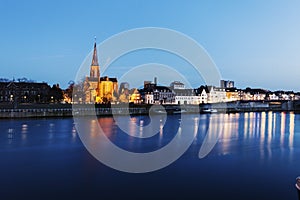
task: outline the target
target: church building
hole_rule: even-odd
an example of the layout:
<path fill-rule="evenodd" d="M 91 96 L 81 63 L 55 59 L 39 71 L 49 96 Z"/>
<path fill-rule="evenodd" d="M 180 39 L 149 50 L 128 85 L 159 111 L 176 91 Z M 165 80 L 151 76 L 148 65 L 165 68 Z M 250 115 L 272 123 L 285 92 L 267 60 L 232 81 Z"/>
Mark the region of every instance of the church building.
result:
<path fill-rule="evenodd" d="M 100 67 L 98 61 L 96 42 L 94 44 L 93 56 L 90 68 L 90 76 L 85 78 L 85 102 L 88 103 L 110 103 L 116 101 L 118 93 L 118 83 L 116 78 L 110 78 L 106 76 L 104 77 L 100 77 Z"/>

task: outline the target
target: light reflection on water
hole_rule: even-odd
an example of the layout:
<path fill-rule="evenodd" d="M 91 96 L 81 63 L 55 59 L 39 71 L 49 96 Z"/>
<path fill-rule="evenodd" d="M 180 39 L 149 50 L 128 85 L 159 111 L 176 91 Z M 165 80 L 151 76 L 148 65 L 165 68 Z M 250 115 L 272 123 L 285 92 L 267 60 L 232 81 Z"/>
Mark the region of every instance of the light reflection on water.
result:
<path fill-rule="evenodd" d="M 70 119 L 23 119 L 19 120 L 0 120 L 0 145 L 2 148 L 2 150 L 13 149 L 17 150 L 20 148 L 35 148 L 38 146 L 45 148 L 46 147 L 51 147 L 57 145 L 68 145 L 71 143 L 76 144 L 74 143 L 78 142 L 77 132 L 74 125 Z M 65 139 L 69 140 L 66 143 Z"/>
<path fill-rule="evenodd" d="M 212 138 L 219 137 L 218 142 L 210 155 L 218 155 L 237 154 L 244 152 L 258 151 L 261 159 L 271 159 L 275 151 L 288 152 L 291 157 L 295 148 L 295 138 L 299 129 L 299 123 L 296 124 L 296 120 L 299 121 L 300 116 L 292 112 L 288 113 L 261 112 L 261 113 L 250 112 L 250 113 L 191 115 L 188 116 L 187 126 L 179 133 L 182 138 L 186 132 L 192 132 L 195 138 L 192 144 L 195 148 L 199 150 L 203 142 L 205 136 Z M 120 130 L 112 117 L 106 117 L 88 120 L 88 137 L 92 140 L 94 145 L 97 145 L 97 130 L 96 126 L 100 126 L 110 140 L 114 143 L 122 148 L 135 152 L 147 152 L 156 150 L 168 144 L 174 137 L 174 136 L 181 127 L 181 115 L 167 116 L 166 125 L 160 115 L 154 116 L 162 119 L 154 130 L 158 130 L 157 134 L 149 138 L 138 138 L 132 136 L 137 136 L 141 137 L 144 133 L 144 127 L 150 123 L 148 116 L 135 116 L 128 119 L 133 123 L 128 123 L 128 130 L 132 133 L 126 134 Z M 43 121 L 19 121 L 18 124 L 11 124 L 7 123 L 2 127 L 3 131 L 2 137 L 4 137 L 7 144 L 12 145 L 16 144 L 20 140 L 22 146 L 26 146 L 28 141 L 30 141 L 34 138 L 34 134 L 39 133 L 39 137 L 48 137 L 45 141 L 49 145 L 57 143 L 62 138 L 66 138 L 71 143 L 75 143 L 79 140 L 74 124 L 67 125 L 59 120 L 45 120 Z M 43 132 L 48 134 L 43 136 Z"/>
<path fill-rule="evenodd" d="M 0 133 L 1 177 L 7 176 L 2 181 L 2 185 L 13 189 L 10 195 L 18 193 L 14 191 L 27 185 L 34 192 L 41 182 L 53 181 L 53 174 L 57 177 L 64 177 L 59 180 L 59 184 L 51 184 L 52 188 L 70 184 L 70 188 L 79 188 L 87 183 L 86 174 L 90 173 L 88 182 L 93 181 L 86 187 L 93 187 L 96 194 L 103 188 L 111 195 L 109 189 L 116 187 L 120 188 L 126 185 L 134 185 L 139 181 L 141 190 L 150 182 L 165 190 L 166 186 L 176 180 L 183 181 L 177 187 L 172 185 L 169 192 L 178 191 L 185 187 L 187 183 L 191 186 L 189 190 L 201 190 L 202 194 L 208 190 L 207 194 L 216 193 L 219 200 L 223 198 L 224 191 L 236 192 L 234 190 L 243 191 L 237 199 L 242 199 L 249 190 L 259 192 L 259 196 L 250 199 L 265 199 L 275 192 L 271 199 L 292 199 L 297 194 L 294 190 L 294 178 L 299 175 L 299 146 L 300 114 L 263 112 L 260 113 L 210 114 L 200 115 L 188 115 L 187 127 L 183 128 L 180 136 L 183 140 L 188 130 L 195 138 L 191 146 L 183 156 L 173 164 L 160 171 L 140 176 L 132 176 L 116 172 L 102 165 L 87 152 L 81 142 L 72 119 L 52 119 L 0 120 Z M 110 140 L 121 148 L 134 152 L 148 152 L 156 150 L 168 144 L 173 138 L 179 128 L 184 126 L 179 115 L 169 115 L 165 125 L 158 123 L 157 134 L 149 138 L 135 138 L 120 130 L 112 117 L 104 117 L 93 120 L 86 117 L 87 137 L 97 145 L 97 137 L 96 126 L 100 125 L 102 129 Z M 133 135 L 139 136 L 145 132 L 145 127 L 149 122 L 148 116 L 135 116 L 129 119 L 138 126 L 128 123 L 128 130 L 132 131 Z M 197 155 L 206 135 L 211 138 L 220 136 L 218 142 L 207 157 L 200 160 Z M 220 192 L 214 189 L 217 178 L 226 189 Z M 46 194 L 49 187 L 41 188 Z M 246 180 L 245 185 L 241 185 L 241 180 Z M 12 180 L 9 186 L 6 180 Z M 221 129 L 221 135 L 216 134 Z M 260 198 L 262 192 L 265 198 Z M 35 184 L 31 179 L 36 179 Z M 35 174 L 29 177 L 28 174 Z"/>
<path fill-rule="evenodd" d="M 259 113 L 251 112 L 249 113 L 217 114 L 195 115 L 189 115 L 188 126 L 179 133 L 182 138 L 186 132 L 192 132 L 195 138 L 193 144 L 196 148 L 200 149 L 206 134 L 209 139 L 219 138 L 218 142 L 210 155 L 217 155 L 238 154 L 242 152 L 246 152 L 259 151 L 261 159 L 271 159 L 273 154 L 278 148 L 282 151 L 288 151 L 291 155 L 294 147 L 295 129 L 295 113 L 285 113 L 263 112 Z M 90 135 L 91 139 L 95 139 L 96 134 L 95 127 L 99 125 L 111 141 L 121 148 L 134 152 L 147 152 L 157 150 L 170 142 L 179 129 L 181 130 L 181 121 L 180 115 L 169 116 L 164 126 L 161 122 L 158 129 L 152 128 L 158 130 L 157 134 L 149 138 L 140 138 L 144 133 L 144 127 L 150 120 L 145 116 L 136 116 L 128 119 L 133 123 L 128 123 L 130 134 L 127 134 L 118 128 L 113 118 L 107 117 L 98 119 L 98 123 L 94 120 L 90 121 Z M 154 117 L 162 117 L 158 115 Z M 94 144 L 97 145 L 96 141 Z"/>
<path fill-rule="evenodd" d="M 266 155 L 269 159 L 272 157 L 273 151 L 278 148 L 282 151 L 289 150 L 291 154 L 294 148 L 295 130 L 295 113 L 277 113 L 269 112 L 267 113 L 264 112 L 260 113 L 251 113 L 231 114 L 224 118 L 224 130 L 223 134 L 220 138 L 218 145 L 222 146 L 222 149 L 217 152 L 222 154 L 231 153 L 238 153 L 235 149 L 230 147 L 241 146 L 245 150 L 259 150 L 263 159 Z M 213 133 L 208 132 L 209 135 Z M 244 131 L 237 131 L 242 130 Z"/>
<path fill-rule="evenodd" d="M 294 138 L 294 134 L 295 120 L 295 116 L 293 112 L 291 115 L 290 113 L 289 124 L 289 147 L 292 148 L 293 146 Z"/>

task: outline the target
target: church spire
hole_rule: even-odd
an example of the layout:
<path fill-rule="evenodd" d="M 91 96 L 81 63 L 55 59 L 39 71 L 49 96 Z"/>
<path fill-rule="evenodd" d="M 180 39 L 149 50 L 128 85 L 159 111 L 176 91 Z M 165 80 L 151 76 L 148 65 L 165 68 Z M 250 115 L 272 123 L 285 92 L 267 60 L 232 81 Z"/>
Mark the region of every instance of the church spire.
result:
<path fill-rule="evenodd" d="M 92 61 L 91 66 L 99 66 L 98 61 L 97 53 L 96 42 L 96 38 L 95 36 L 95 40 L 93 53 L 93 57 Z"/>
<path fill-rule="evenodd" d="M 90 77 L 99 79 L 100 81 L 100 69 L 98 61 L 97 52 L 96 42 L 96 38 L 95 36 L 95 41 L 94 45 L 93 56 L 91 65 L 90 70 Z"/>

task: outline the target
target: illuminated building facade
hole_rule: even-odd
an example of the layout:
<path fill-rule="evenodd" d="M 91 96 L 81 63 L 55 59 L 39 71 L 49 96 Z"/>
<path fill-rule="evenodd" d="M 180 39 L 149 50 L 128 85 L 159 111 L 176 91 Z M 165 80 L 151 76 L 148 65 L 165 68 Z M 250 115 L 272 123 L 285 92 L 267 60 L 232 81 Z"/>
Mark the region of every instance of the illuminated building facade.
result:
<path fill-rule="evenodd" d="M 130 91 L 131 94 L 129 96 L 129 103 L 139 104 L 143 102 L 142 101 L 141 95 L 137 89 L 135 88 L 136 89 L 132 89 L 131 93 Z"/>
<path fill-rule="evenodd" d="M 225 89 L 226 91 L 226 102 L 229 102 L 236 101 L 240 100 L 240 97 L 237 89 L 235 88 L 227 88 Z"/>
<path fill-rule="evenodd" d="M 96 42 L 95 41 L 94 46 L 92 62 L 90 68 L 90 76 L 86 77 L 85 84 L 85 102 L 88 103 L 110 103 L 114 101 L 116 101 L 116 97 L 118 93 L 118 83 L 116 78 L 110 78 L 106 76 L 104 77 L 100 77 L 100 67 L 98 61 Z"/>
<path fill-rule="evenodd" d="M 116 78 L 110 78 L 106 76 L 105 77 L 101 77 L 100 80 L 98 87 L 98 94 L 96 100 L 97 103 L 106 103 L 113 102 L 117 100 L 116 98 L 118 89 L 118 83 Z"/>
<path fill-rule="evenodd" d="M 194 89 L 184 89 L 184 84 L 179 82 L 172 82 L 170 86 L 175 94 L 175 104 L 199 104 L 201 101 L 201 97 L 195 93 Z M 177 84 L 174 84 L 175 83 Z"/>
<path fill-rule="evenodd" d="M 209 93 L 208 94 L 208 103 L 214 103 L 225 102 L 226 100 L 226 92 L 224 88 L 221 88 L 213 86 L 208 86 Z"/>

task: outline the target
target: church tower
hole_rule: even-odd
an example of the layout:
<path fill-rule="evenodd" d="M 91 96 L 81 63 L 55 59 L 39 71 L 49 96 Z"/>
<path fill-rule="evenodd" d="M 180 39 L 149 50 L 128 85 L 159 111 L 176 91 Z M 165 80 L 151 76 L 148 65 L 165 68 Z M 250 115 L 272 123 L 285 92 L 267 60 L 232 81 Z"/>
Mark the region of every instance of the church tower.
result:
<path fill-rule="evenodd" d="M 94 45 L 93 56 L 91 65 L 90 70 L 90 77 L 93 78 L 98 78 L 96 79 L 100 80 L 100 68 L 99 66 L 97 54 L 96 41 L 95 41 Z"/>
<path fill-rule="evenodd" d="M 86 77 L 85 84 L 85 103 L 104 103 L 115 102 L 116 100 L 116 96 L 118 92 L 118 83 L 116 78 L 110 78 L 106 76 L 104 77 L 100 77 L 100 67 L 98 61 L 96 42 L 96 40 L 94 44 L 93 55 L 92 60 L 90 68 L 90 76 Z"/>
<path fill-rule="evenodd" d="M 85 102 L 88 103 L 94 103 L 96 100 L 98 91 L 98 87 L 100 80 L 100 68 L 99 66 L 97 53 L 96 40 L 94 44 L 94 45 L 92 62 L 90 68 L 90 76 L 88 77 L 86 77 L 85 84 L 86 91 L 85 94 Z"/>

